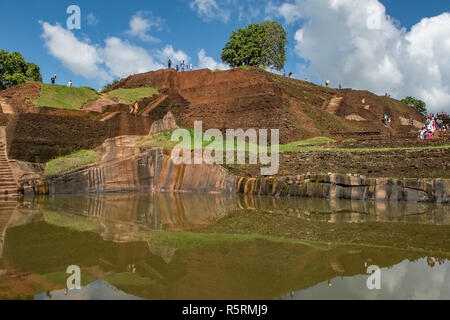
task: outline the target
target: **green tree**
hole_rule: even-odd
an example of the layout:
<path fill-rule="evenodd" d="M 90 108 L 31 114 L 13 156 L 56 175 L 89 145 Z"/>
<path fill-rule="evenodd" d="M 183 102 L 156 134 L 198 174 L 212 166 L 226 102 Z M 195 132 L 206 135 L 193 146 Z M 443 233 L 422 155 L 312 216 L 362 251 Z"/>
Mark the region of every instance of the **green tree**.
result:
<path fill-rule="evenodd" d="M 427 107 L 425 102 L 423 101 L 410 96 L 409 96 L 400 101 L 406 104 L 411 106 L 412 107 L 417 111 L 422 114 L 425 115 L 427 114 Z"/>
<path fill-rule="evenodd" d="M 42 78 L 39 67 L 33 63 L 26 62 L 21 54 L 17 52 L 11 53 L 7 51 L 2 49 L 0 52 L 0 91 L 16 85 L 26 83 L 31 81 L 35 81 L 42 82 Z"/>
<path fill-rule="evenodd" d="M 267 21 L 257 24 L 250 24 L 244 29 L 240 29 L 233 31 L 228 42 L 222 51 L 221 57 L 223 61 L 233 67 L 238 67 L 244 65 L 257 66 L 279 70 L 283 69 L 286 59 L 287 33 L 279 23 L 271 21 Z"/>

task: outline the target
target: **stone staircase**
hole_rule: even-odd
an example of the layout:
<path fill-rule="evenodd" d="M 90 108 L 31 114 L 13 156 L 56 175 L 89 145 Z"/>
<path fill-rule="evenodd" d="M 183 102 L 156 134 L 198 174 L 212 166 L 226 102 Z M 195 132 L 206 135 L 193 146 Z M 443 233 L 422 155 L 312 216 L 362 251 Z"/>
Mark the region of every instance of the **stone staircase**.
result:
<path fill-rule="evenodd" d="M 159 97 L 152 103 L 146 107 L 140 113 L 140 115 L 144 115 L 144 116 L 148 114 L 156 108 L 166 100 L 169 96 L 164 94 Z"/>
<path fill-rule="evenodd" d="M 103 116 L 99 121 L 104 122 L 114 117 L 119 114 L 121 113 L 119 112 L 111 112 L 113 113 L 109 113 Z"/>
<path fill-rule="evenodd" d="M 19 196 L 18 191 L 18 185 L 16 181 L 11 167 L 9 161 L 7 157 L 6 144 L 6 138 L 5 127 L 0 127 L 0 197 L 6 196 L 9 197 L 14 197 Z"/>

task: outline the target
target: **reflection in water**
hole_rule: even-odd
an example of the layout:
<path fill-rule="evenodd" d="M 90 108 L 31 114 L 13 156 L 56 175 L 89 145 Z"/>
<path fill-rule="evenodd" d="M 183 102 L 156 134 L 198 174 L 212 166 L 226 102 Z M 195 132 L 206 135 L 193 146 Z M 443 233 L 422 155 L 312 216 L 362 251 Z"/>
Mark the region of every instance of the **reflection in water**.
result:
<path fill-rule="evenodd" d="M 294 215 L 303 219 L 334 222 L 390 221 L 435 224 L 449 224 L 449 206 L 428 204 L 374 203 L 358 201 L 332 201 L 312 199 L 278 199 L 267 197 L 177 194 L 107 194 L 99 195 L 38 197 L 19 203 L 11 202 L 0 204 L 1 251 L 0 260 L 0 299 L 30 298 L 39 299 L 257 299 L 294 299 L 327 298 L 363 299 L 382 298 L 386 299 L 430 297 L 439 299 L 450 298 L 450 293 L 445 284 L 449 283 L 450 265 L 445 259 L 394 249 L 351 246 L 334 247 L 283 242 L 278 243 L 261 240 L 242 242 L 225 242 L 218 245 L 182 249 L 140 240 L 136 233 L 152 230 L 180 231 L 208 225 L 237 209 L 257 209 Z M 67 278 L 66 270 L 69 265 L 81 266 L 82 274 L 82 290 L 65 295 L 64 290 Z M 368 264 L 382 267 L 382 290 L 375 292 L 369 291 L 366 286 Z"/>
<path fill-rule="evenodd" d="M 256 209 L 288 214 L 315 221 L 321 221 L 333 223 L 340 222 L 360 223 L 367 222 L 399 222 L 423 224 L 427 224 L 446 225 L 450 224 L 450 205 L 446 204 L 421 203 L 401 202 L 379 202 L 352 200 L 334 200 L 303 198 L 284 198 L 248 196 L 240 195 L 238 198 L 238 204 L 240 208 Z"/>
<path fill-rule="evenodd" d="M 36 300 L 141 300 L 143 299 L 126 293 L 118 289 L 107 282 L 102 280 L 98 280 L 84 287 L 79 290 L 60 290 L 48 291 L 44 293 L 37 294 L 34 298 Z"/>
<path fill-rule="evenodd" d="M 420 259 L 412 263 L 409 261 L 404 261 L 392 267 L 381 269 L 381 290 L 368 290 L 366 287 L 367 275 L 359 275 L 351 277 L 337 277 L 327 282 L 320 283 L 310 288 L 292 293 L 293 294 L 285 295 L 281 299 L 292 299 L 296 300 L 315 299 L 338 299 L 347 300 L 362 299 L 366 300 L 373 299 L 387 299 L 391 300 L 395 299 L 436 300 L 447 300 L 450 296 L 450 262 L 448 261 L 442 263 L 434 269 L 430 269 L 427 264 L 426 259 Z"/>

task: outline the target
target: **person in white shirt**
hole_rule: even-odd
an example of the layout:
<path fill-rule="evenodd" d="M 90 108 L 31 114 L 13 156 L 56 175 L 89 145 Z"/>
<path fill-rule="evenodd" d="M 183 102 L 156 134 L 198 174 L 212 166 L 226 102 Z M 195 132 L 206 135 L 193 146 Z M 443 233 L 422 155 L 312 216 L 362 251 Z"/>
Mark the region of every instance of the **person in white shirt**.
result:
<path fill-rule="evenodd" d="M 69 80 L 69 81 L 67 85 L 68 88 L 71 88 L 72 86 L 72 80 Z"/>

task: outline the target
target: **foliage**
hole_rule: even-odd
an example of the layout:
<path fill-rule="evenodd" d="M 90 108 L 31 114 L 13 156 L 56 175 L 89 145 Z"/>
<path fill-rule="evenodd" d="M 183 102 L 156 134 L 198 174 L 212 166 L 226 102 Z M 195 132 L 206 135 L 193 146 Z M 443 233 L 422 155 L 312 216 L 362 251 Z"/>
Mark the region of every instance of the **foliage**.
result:
<path fill-rule="evenodd" d="M 87 87 L 70 87 L 58 85 L 42 84 L 41 87 L 40 97 L 33 102 L 38 106 L 71 109 L 81 109 L 86 102 L 97 99 L 100 95 L 94 89 Z"/>
<path fill-rule="evenodd" d="M 49 176 L 57 175 L 71 170 L 96 162 L 100 160 L 100 156 L 97 152 L 90 150 L 82 150 L 66 156 L 65 156 L 52 160 L 47 163 L 44 175 Z"/>
<path fill-rule="evenodd" d="M 116 79 L 117 80 L 115 80 L 108 84 L 103 87 L 102 92 L 106 91 L 107 90 L 111 87 L 118 83 L 120 81 Z"/>
<path fill-rule="evenodd" d="M 425 102 L 419 99 L 414 98 L 414 97 L 409 96 L 400 101 L 406 104 L 412 106 L 415 110 L 424 115 L 428 114 L 427 113 L 427 107 Z"/>
<path fill-rule="evenodd" d="M 112 99 L 116 98 L 124 100 L 124 103 L 129 104 L 130 104 L 139 100 L 143 98 L 153 96 L 154 94 L 158 94 L 158 90 L 154 88 L 148 87 L 143 87 L 145 88 L 124 89 L 122 88 L 114 90 L 108 93 L 108 94 L 107 98 Z"/>
<path fill-rule="evenodd" d="M 7 51 L 2 49 L 0 52 L 0 90 L 3 90 L 13 86 L 33 81 L 42 82 L 42 75 L 41 77 L 40 68 L 36 64 L 25 61 L 23 56 L 18 52 L 11 53 L 11 54 Z"/>
<path fill-rule="evenodd" d="M 232 32 L 229 41 L 223 49 L 221 57 L 223 61 L 227 63 L 232 67 L 239 67 L 243 65 L 256 66 L 278 70 L 283 69 L 286 59 L 287 33 L 280 24 L 272 21 L 267 21 L 257 24 L 250 24 L 244 29 L 240 29 Z"/>

